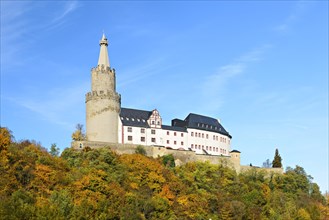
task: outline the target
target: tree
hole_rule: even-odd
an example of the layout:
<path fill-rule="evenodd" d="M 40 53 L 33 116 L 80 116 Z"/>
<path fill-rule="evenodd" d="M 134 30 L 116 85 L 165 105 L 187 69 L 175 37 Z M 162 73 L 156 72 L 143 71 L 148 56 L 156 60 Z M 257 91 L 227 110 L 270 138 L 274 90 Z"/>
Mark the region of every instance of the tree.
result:
<path fill-rule="evenodd" d="M 53 157 L 57 157 L 59 154 L 59 149 L 54 142 L 51 146 L 50 151 L 49 150 L 50 155 L 55 156 Z"/>
<path fill-rule="evenodd" d="M 8 128 L 4 127 L 0 127 L 0 151 L 4 149 L 9 145 L 12 143 L 13 139 L 12 133 Z"/>
<path fill-rule="evenodd" d="M 268 168 L 272 167 L 272 164 L 268 158 L 264 163 L 263 161 L 263 166 L 264 168 Z"/>
<path fill-rule="evenodd" d="M 77 124 L 76 126 L 76 130 L 72 135 L 73 142 L 74 141 L 81 141 L 86 140 L 86 136 L 83 130 L 83 125 L 81 124 Z"/>
<path fill-rule="evenodd" d="M 135 150 L 136 155 L 137 154 L 146 155 L 147 153 L 144 147 L 140 145 L 138 145 Z"/>
<path fill-rule="evenodd" d="M 175 167 L 175 159 L 173 155 L 171 154 L 167 155 L 164 155 L 162 158 L 163 165 L 167 166 L 168 167 Z"/>
<path fill-rule="evenodd" d="M 282 168 L 282 159 L 278 151 L 278 149 L 275 150 L 275 155 L 272 163 L 272 167 L 275 168 Z"/>

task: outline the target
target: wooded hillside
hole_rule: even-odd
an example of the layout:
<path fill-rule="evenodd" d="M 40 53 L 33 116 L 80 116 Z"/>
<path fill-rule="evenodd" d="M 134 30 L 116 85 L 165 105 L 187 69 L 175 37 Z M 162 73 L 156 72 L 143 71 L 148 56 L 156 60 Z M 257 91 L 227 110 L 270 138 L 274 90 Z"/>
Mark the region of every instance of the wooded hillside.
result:
<path fill-rule="evenodd" d="M 235 171 L 223 166 L 199 162 L 191 163 L 178 167 L 173 167 L 171 156 L 155 159 L 149 158 L 141 154 L 125 155 L 118 155 L 107 148 L 96 150 L 86 149 L 80 152 L 67 148 L 59 157 L 51 155 L 45 148 L 32 141 L 26 141 L 15 142 L 6 128 L 1 128 L 0 147 L 0 219 L 135 219 L 257 219 L 329 219 L 329 209 L 328 204 L 320 192 L 317 184 L 313 183 L 302 167 L 288 168 L 283 175 L 271 175 L 267 177 L 262 173 L 255 170 L 237 175 Z"/>

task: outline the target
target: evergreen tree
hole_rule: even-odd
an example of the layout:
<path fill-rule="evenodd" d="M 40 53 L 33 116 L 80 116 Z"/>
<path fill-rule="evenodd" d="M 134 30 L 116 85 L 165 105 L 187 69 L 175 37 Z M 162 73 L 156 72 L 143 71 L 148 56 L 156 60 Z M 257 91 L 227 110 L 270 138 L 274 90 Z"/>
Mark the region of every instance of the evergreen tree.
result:
<path fill-rule="evenodd" d="M 59 149 L 55 143 L 54 142 L 51 146 L 50 151 L 49 150 L 50 155 L 54 156 L 55 157 L 59 156 Z"/>
<path fill-rule="evenodd" d="M 272 167 L 275 168 L 282 168 L 282 159 L 278 151 L 278 149 L 275 150 L 275 155 L 272 163 Z"/>

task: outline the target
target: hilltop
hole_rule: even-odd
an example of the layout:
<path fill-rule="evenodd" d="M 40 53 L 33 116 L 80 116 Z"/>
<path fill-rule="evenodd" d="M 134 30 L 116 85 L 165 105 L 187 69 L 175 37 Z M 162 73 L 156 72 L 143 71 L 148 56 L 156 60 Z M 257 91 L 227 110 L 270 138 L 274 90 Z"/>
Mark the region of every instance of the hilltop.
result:
<path fill-rule="evenodd" d="M 134 154 L 118 155 L 109 148 L 95 149 L 86 148 L 82 151 L 76 151 L 70 148 L 65 149 L 59 157 L 55 152 L 50 152 L 35 142 L 27 140 L 16 142 L 7 128 L 1 128 L 0 145 L 0 219 L 214 219 L 329 219 L 329 205 L 321 193 L 317 184 L 312 182 L 312 177 L 307 174 L 302 167 L 288 168 L 284 174 L 273 174 L 268 177 L 261 171 L 253 170 L 238 174 L 233 170 L 227 167 L 199 162 L 191 162 L 175 168 L 173 156 L 168 155 L 154 159 L 143 155 L 143 148 Z"/>

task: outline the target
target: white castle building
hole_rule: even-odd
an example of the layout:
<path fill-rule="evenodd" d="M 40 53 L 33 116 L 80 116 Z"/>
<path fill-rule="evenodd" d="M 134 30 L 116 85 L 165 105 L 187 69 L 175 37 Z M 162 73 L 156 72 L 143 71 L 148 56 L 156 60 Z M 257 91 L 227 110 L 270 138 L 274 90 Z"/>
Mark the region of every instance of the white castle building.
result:
<path fill-rule="evenodd" d="M 86 93 L 86 135 L 87 141 L 94 142 L 101 142 L 125 144 L 132 144 L 150 146 L 162 146 L 169 149 L 176 149 L 180 150 L 193 151 L 197 154 L 217 155 L 230 156 L 232 136 L 227 132 L 217 119 L 197 114 L 191 113 L 183 120 L 179 119 L 173 119 L 170 126 L 162 124 L 162 117 L 157 109 L 149 111 L 121 107 L 121 97 L 116 90 L 116 73 L 114 68 L 111 68 L 108 55 L 108 41 L 103 33 L 100 43 L 100 52 L 97 67 L 91 69 L 91 92 Z"/>

